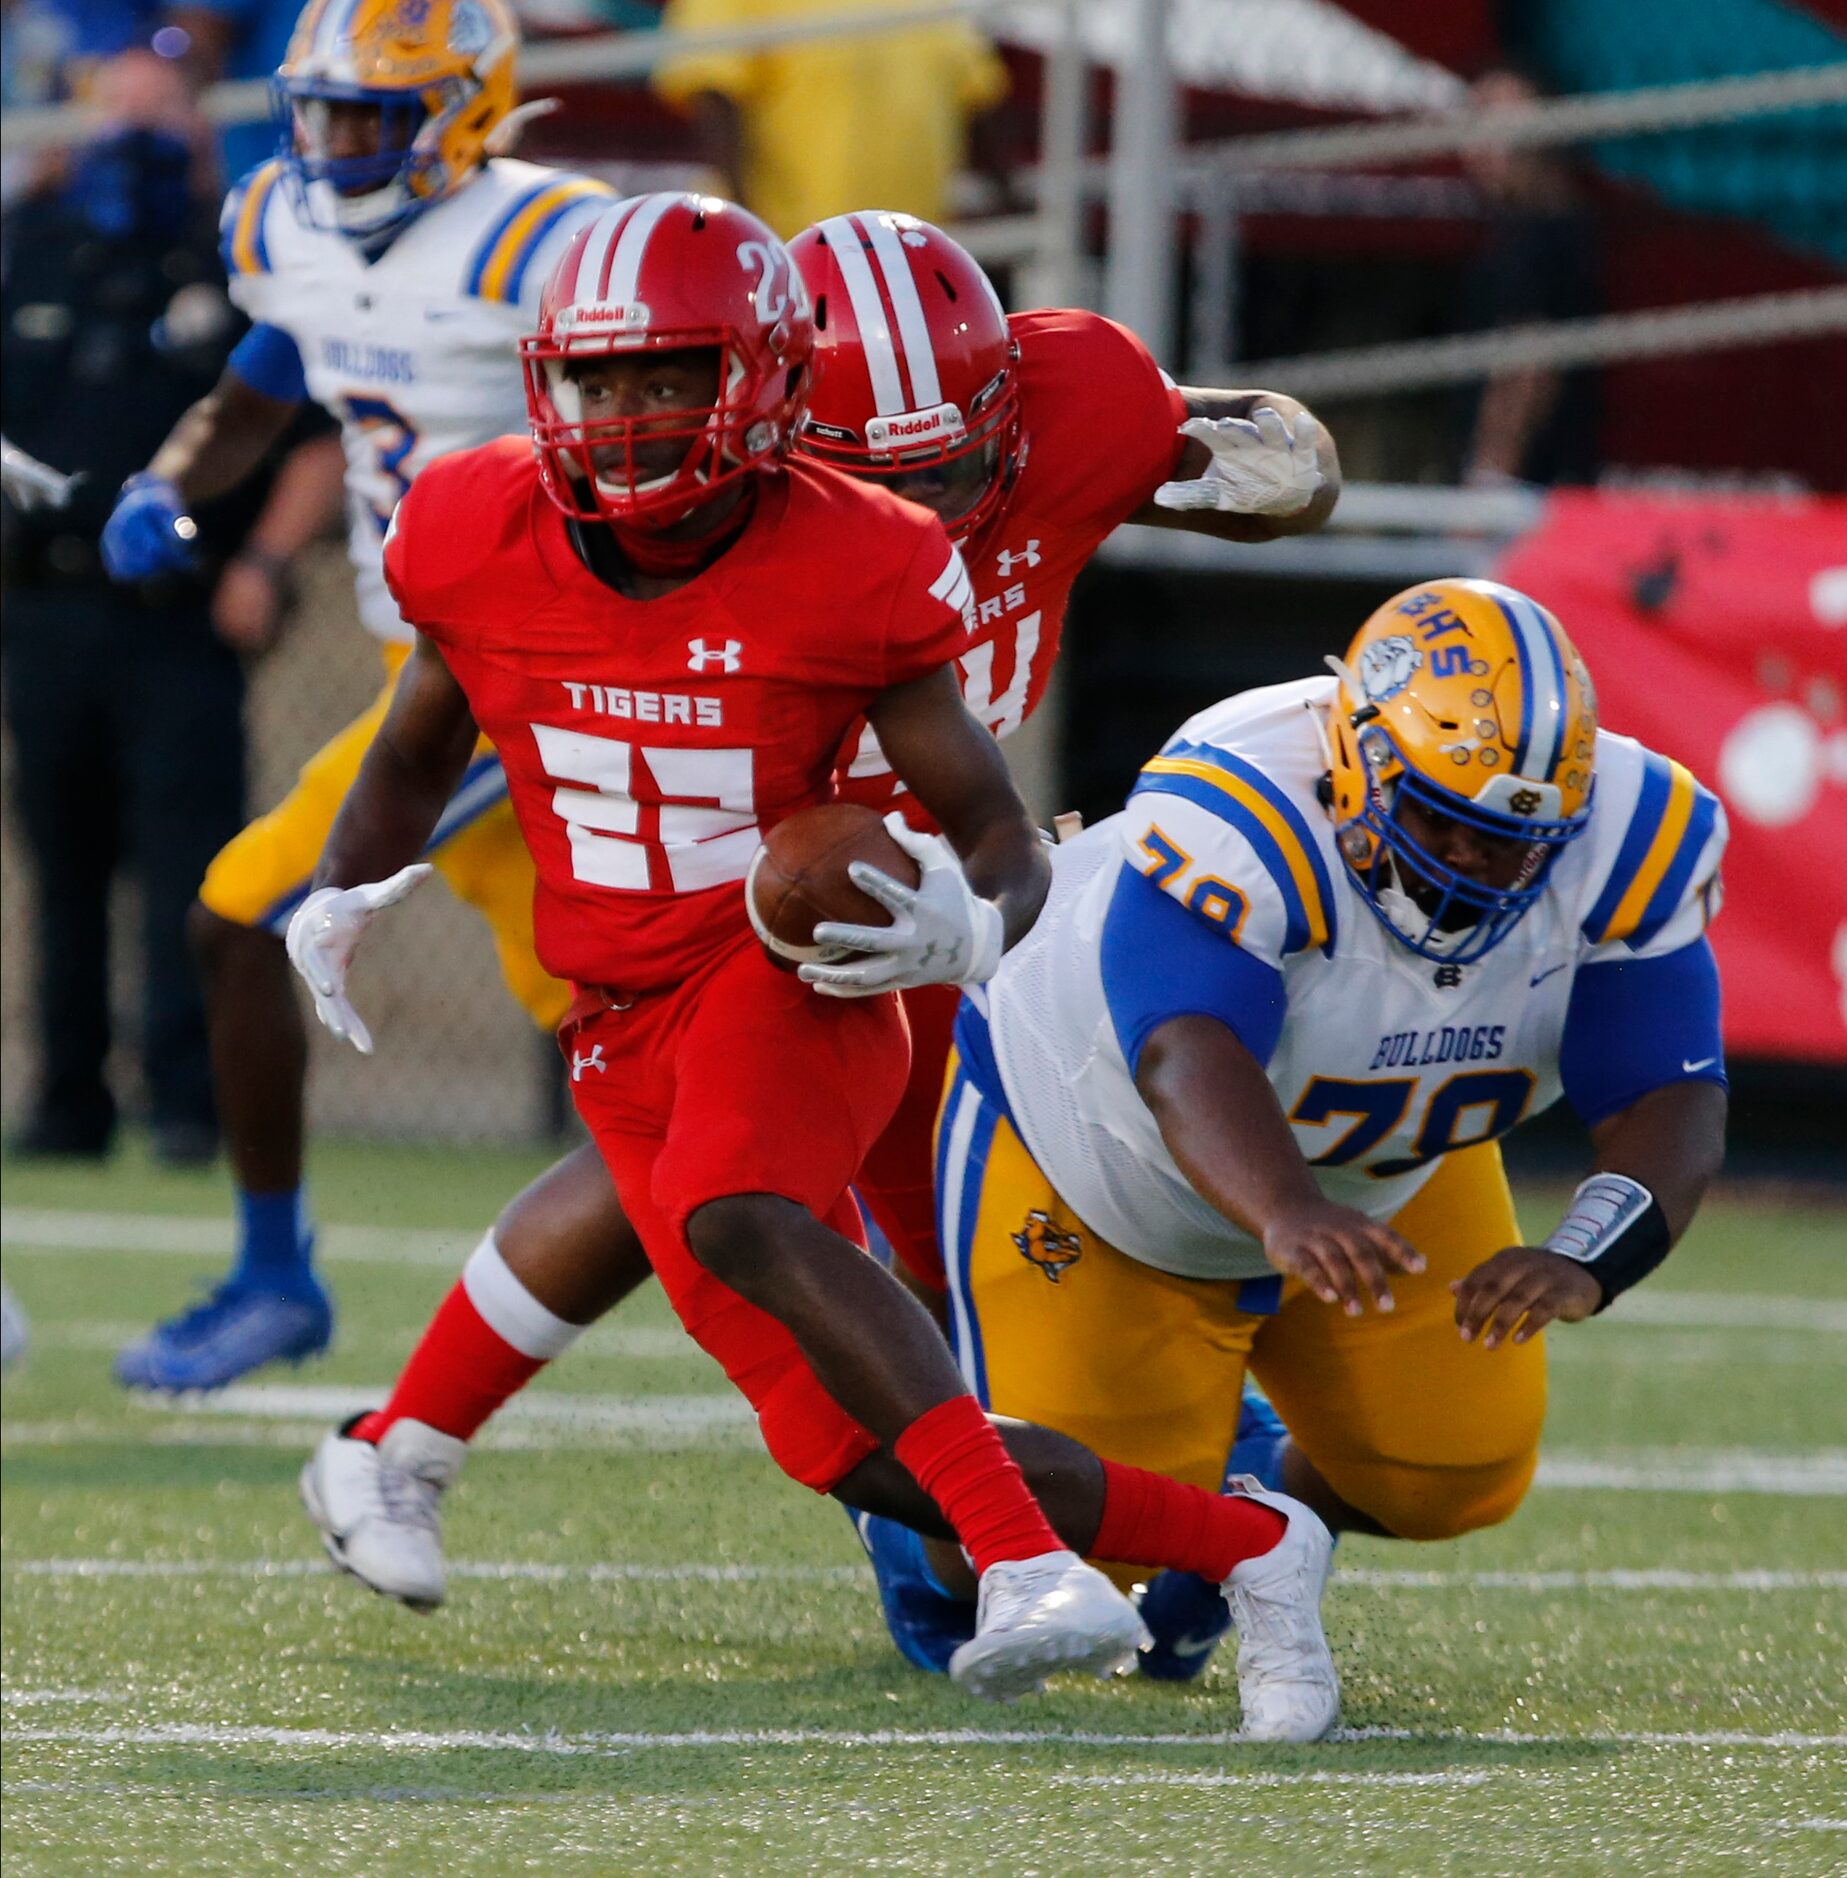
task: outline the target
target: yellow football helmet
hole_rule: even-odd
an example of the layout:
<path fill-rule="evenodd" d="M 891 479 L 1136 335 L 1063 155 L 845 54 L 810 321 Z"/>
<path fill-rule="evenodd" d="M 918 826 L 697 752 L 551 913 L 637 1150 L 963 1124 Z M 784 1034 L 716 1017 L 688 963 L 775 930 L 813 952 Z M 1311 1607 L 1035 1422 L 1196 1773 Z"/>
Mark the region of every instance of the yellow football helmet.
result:
<path fill-rule="evenodd" d="M 489 136 L 514 108 L 519 29 L 507 0 L 309 0 L 271 87 L 284 161 L 306 218 L 364 241 L 380 238 L 463 185 L 489 154 Z M 374 106 L 379 115 L 375 150 L 342 154 L 332 136 L 333 106 Z"/>
<path fill-rule="evenodd" d="M 1502 941 L 1537 899 L 1558 853 L 1587 827 L 1594 780 L 1597 702 L 1586 667 L 1555 617 L 1527 596 L 1489 581 L 1448 577 L 1421 584 L 1384 603 L 1367 621 L 1336 668 L 1340 682 L 1329 725 L 1331 802 L 1339 851 L 1368 904 L 1399 940 L 1421 955 L 1458 965 L 1477 960 Z M 1430 847 L 1430 831 L 1458 824 L 1499 857 L 1500 884 L 1453 866 Z"/>

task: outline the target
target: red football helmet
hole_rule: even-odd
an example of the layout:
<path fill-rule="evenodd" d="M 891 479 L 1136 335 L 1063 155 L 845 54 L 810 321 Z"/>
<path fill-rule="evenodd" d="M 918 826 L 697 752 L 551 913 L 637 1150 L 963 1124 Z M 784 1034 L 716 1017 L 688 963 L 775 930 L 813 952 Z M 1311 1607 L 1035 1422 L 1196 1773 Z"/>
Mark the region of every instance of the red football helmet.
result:
<path fill-rule="evenodd" d="M 794 442 L 797 451 L 859 475 L 894 480 L 939 466 L 960 465 L 976 489 L 971 504 L 944 516 L 947 532 L 958 540 L 976 533 L 1003 500 L 1018 470 L 1021 444 L 1016 343 L 994 288 L 973 258 L 936 227 L 905 214 L 863 211 L 822 220 L 799 235 L 789 248 L 815 313 L 815 382 Z"/>
<path fill-rule="evenodd" d="M 791 436 L 807 387 L 814 335 L 806 295 L 785 247 L 763 222 L 737 205 L 713 197 L 663 192 L 618 201 L 574 237 L 543 291 L 538 328 L 520 340 L 530 426 L 544 484 L 554 503 L 576 519 L 670 525 L 703 503 L 715 488 L 780 454 Z M 715 403 L 629 416 L 587 417 L 571 363 L 614 355 L 713 348 L 719 357 Z M 662 470 L 660 445 L 683 442 L 684 450 Z"/>

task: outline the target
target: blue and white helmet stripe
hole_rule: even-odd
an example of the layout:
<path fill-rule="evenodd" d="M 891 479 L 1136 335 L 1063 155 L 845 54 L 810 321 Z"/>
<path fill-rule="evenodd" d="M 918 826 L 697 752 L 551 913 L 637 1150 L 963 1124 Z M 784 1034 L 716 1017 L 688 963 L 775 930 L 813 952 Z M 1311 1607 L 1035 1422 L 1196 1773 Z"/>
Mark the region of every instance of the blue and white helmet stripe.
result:
<path fill-rule="evenodd" d="M 1538 607 L 1524 596 L 1503 588 L 1495 598 L 1513 633 L 1521 680 L 1521 725 L 1514 758 L 1514 771 L 1527 781 L 1551 782 L 1563 752 L 1566 708 L 1566 679 L 1555 634 L 1550 631 Z"/>

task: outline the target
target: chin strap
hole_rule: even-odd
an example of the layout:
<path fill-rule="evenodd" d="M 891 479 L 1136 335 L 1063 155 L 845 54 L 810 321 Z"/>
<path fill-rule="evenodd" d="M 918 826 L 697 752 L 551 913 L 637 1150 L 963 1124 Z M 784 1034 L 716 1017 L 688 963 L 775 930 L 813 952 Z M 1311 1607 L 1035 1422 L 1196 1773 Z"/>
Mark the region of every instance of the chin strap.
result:
<path fill-rule="evenodd" d="M 670 538 L 663 533 L 634 524 L 612 522 L 608 525 L 625 559 L 638 572 L 656 577 L 696 573 L 741 532 L 755 511 L 756 487 L 754 479 L 745 483 L 744 492 L 734 510 L 714 529 L 686 539 Z"/>

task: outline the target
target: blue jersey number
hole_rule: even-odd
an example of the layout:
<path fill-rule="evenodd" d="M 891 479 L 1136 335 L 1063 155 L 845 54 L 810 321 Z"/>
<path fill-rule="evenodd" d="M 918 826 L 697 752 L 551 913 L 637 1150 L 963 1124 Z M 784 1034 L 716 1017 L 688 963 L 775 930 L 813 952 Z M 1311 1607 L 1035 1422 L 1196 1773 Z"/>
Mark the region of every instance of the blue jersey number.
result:
<path fill-rule="evenodd" d="M 376 498 L 370 502 L 370 509 L 381 537 L 388 528 L 397 503 L 410 488 L 410 480 L 401 467 L 417 446 L 420 432 L 386 399 L 351 394 L 342 400 L 347 422 L 364 433 L 373 452 L 380 480 L 391 488 L 389 503 L 382 508 Z"/>
<path fill-rule="evenodd" d="M 1375 1178 L 1389 1178 L 1408 1172 L 1454 1149 L 1494 1139 L 1516 1127 L 1530 1101 L 1536 1078 L 1524 1068 L 1457 1073 L 1438 1086 L 1427 1101 L 1410 1156 L 1377 1162 L 1366 1169 Z M 1362 1081 L 1315 1076 L 1305 1088 L 1289 1118 L 1293 1124 L 1323 1125 L 1337 1117 L 1353 1117 L 1345 1132 L 1327 1150 L 1311 1159 L 1311 1165 L 1344 1166 L 1361 1159 L 1396 1130 L 1417 1089 L 1417 1078 Z"/>

